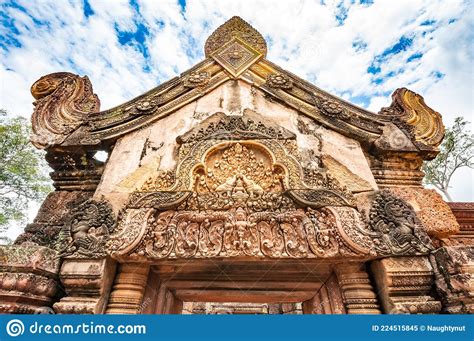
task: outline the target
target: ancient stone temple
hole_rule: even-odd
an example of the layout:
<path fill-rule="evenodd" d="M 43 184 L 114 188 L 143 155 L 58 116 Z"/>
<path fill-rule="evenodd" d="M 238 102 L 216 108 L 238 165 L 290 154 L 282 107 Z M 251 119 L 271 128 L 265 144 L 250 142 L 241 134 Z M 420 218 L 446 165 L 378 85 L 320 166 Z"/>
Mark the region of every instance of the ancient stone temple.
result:
<path fill-rule="evenodd" d="M 34 145 L 45 150 L 55 189 L 44 202 L 34 222 L 29 224 L 13 245 L 0 247 L 0 311 L 11 313 L 36 313 L 40 312 L 106 314 L 126 313 L 185 314 L 296 314 L 465 313 L 474 311 L 473 205 L 467 204 L 448 205 L 435 191 L 423 188 L 422 162 L 436 157 L 444 132 L 441 115 L 426 105 L 421 96 L 405 88 L 395 90 L 392 103 L 375 114 L 330 94 L 267 60 L 267 44 L 260 33 L 236 16 L 212 32 L 204 45 L 205 59 L 181 75 L 120 106 L 104 112 L 88 78 L 65 72 L 43 76 L 30 88 L 35 99 L 32 120 Z M 109 155 L 104 163 L 95 158 L 97 151 L 104 151 Z"/>

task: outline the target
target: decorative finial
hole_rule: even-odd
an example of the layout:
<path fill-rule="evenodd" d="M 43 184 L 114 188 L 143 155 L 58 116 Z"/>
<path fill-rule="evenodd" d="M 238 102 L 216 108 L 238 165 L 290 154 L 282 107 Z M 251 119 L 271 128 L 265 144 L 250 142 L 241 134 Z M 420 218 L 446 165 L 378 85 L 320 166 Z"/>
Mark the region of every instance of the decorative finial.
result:
<path fill-rule="evenodd" d="M 378 113 L 386 115 L 391 115 L 400 120 L 413 130 L 414 137 L 418 143 L 420 142 L 427 146 L 436 147 L 442 142 L 444 136 L 445 130 L 442 120 L 441 115 L 426 105 L 422 96 L 406 88 L 398 88 L 392 95 L 392 103 L 388 108 L 384 108 Z"/>
<path fill-rule="evenodd" d="M 205 46 L 205 56 L 208 57 L 233 38 L 239 38 L 259 52 L 265 57 L 267 52 L 267 46 L 265 40 L 261 34 L 248 23 L 239 17 L 235 16 L 229 20 L 215 30 L 206 41 Z"/>

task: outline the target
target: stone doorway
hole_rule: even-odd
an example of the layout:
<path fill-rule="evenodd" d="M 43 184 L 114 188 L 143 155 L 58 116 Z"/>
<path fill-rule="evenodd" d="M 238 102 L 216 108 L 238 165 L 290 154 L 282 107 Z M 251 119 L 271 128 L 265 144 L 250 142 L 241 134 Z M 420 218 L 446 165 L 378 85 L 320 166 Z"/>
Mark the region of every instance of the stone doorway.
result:
<path fill-rule="evenodd" d="M 283 261 L 267 262 L 235 261 L 230 262 L 220 261 L 191 260 L 186 262 L 176 260 L 164 262 L 151 266 L 144 284 L 143 300 L 137 312 L 145 314 L 315 314 L 345 313 L 342 300 L 342 295 L 332 264 L 321 262 Z"/>
<path fill-rule="evenodd" d="M 266 303 L 251 303 L 217 302 L 184 302 L 183 307 L 182 314 L 203 314 L 207 315 L 220 314 L 244 314 L 265 315 L 294 314 L 303 314 L 302 303 L 283 303 L 279 304 L 277 303 L 270 304 Z"/>

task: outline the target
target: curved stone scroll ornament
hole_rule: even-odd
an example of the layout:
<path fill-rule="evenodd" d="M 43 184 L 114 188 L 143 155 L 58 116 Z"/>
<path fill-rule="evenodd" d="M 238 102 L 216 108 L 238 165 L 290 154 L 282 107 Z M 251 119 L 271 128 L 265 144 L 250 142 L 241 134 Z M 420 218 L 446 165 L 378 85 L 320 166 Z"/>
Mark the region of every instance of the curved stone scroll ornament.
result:
<path fill-rule="evenodd" d="M 388 191 L 381 191 L 376 196 L 369 214 L 369 226 L 375 233 L 373 236 L 376 247 L 379 254 L 391 254 L 398 255 L 403 254 L 426 253 L 434 249 L 432 245 L 431 241 L 423 228 L 412 207 L 404 201 L 396 197 Z"/>
<path fill-rule="evenodd" d="M 426 105 L 422 96 L 412 91 L 405 88 L 398 88 L 392 95 L 392 102 L 390 106 L 381 110 L 378 114 L 393 116 L 394 123 L 414 138 L 416 142 L 419 142 L 427 146 L 436 147 L 442 142 L 444 136 L 445 130 L 442 120 L 441 115 Z"/>
<path fill-rule="evenodd" d="M 111 207 L 109 203 L 105 201 L 97 201 L 89 199 L 71 211 L 71 217 L 63 232 L 66 238 L 67 244 L 65 248 L 61 251 L 60 257 L 95 258 L 100 258 L 106 256 L 105 244 L 113 230 L 115 226 L 115 221 Z"/>
<path fill-rule="evenodd" d="M 32 117 L 32 130 L 31 141 L 38 148 L 47 148 L 48 146 L 61 144 L 72 132 L 85 122 L 90 113 L 98 112 L 100 107 L 100 102 L 97 96 L 93 92 L 92 86 L 87 76 L 81 77 L 71 73 L 62 72 L 58 73 L 53 73 L 42 77 L 33 84 L 30 91 L 36 100 L 35 107 Z"/>

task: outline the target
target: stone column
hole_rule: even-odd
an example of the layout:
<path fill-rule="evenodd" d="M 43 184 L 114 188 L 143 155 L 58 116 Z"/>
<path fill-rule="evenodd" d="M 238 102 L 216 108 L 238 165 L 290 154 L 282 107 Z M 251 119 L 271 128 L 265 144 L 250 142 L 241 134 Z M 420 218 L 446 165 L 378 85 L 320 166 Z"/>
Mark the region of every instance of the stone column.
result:
<path fill-rule="evenodd" d="M 341 289 L 344 306 L 348 314 L 379 314 L 381 313 L 377 297 L 368 275 L 365 269 L 365 264 L 357 263 L 338 264 L 335 269 L 339 285 Z"/>
<path fill-rule="evenodd" d="M 60 278 L 66 292 L 67 296 L 62 298 L 59 302 L 54 305 L 54 309 L 57 313 L 68 314 L 103 314 L 109 297 L 113 279 L 115 275 L 116 265 L 115 261 L 109 258 L 95 259 L 66 258 L 63 262 L 60 272 Z"/>
<path fill-rule="evenodd" d="M 304 314 L 346 314 L 346 312 L 340 287 L 337 278 L 334 273 L 321 287 L 314 297 L 309 300 L 305 301 L 302 306 Z"/>
<path fill-rule="evenodd" d="M 443 247 L 434 251 L 430 257 L 431 262 L 434 268 L 435 276 L 436 289 L 441 298 L 443 305 L 443 311 L 449 313 L 474 314 L 474 247 L 470 246 L 451 246 L 449 247 Z"/>
<path fill-rule="evenodd" d="M 112 290 L 106 310 L 106 314 L 136 314 L 142 311 L 142 302 L 148 278 L 150 268 L 148 264 L 139 264 L 129 263 L 120 265 L 115 278 Z"/>
<path fill-rule="evenodd" d="M 379 260 L 373 261 L 371 267 L 384 311 L 389 314 L 417 314 L 439 313 L 441 309 L 441 303 L 432 296 L 432 292 L 434 281 L 434 275 L 432 267 L 427 256 L 411 256 L 409 257 L 391 257 Z"/>

